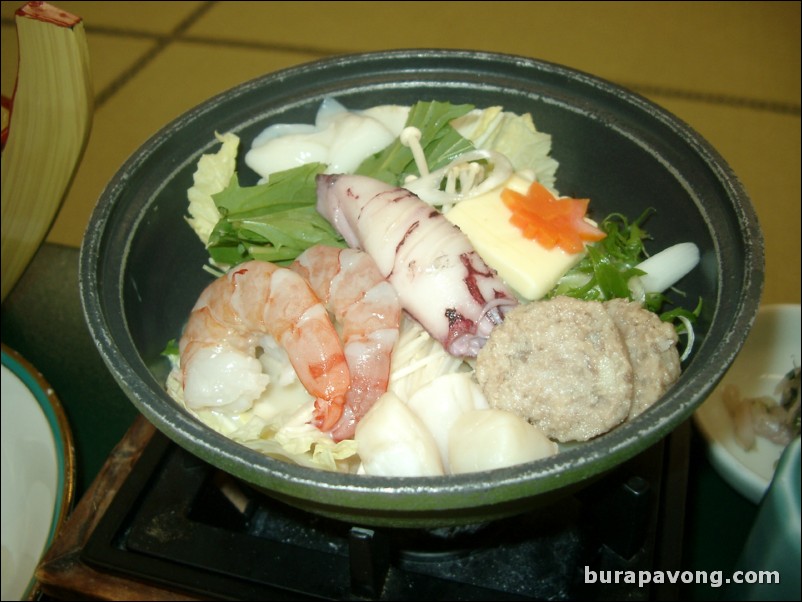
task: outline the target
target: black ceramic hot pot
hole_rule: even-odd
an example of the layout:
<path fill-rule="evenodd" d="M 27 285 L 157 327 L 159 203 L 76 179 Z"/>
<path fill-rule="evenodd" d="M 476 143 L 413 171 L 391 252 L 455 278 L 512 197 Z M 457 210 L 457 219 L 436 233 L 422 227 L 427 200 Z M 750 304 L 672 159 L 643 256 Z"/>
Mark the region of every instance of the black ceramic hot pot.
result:
<path fill-rule="evenodd" d="M 103 359 L 134 405 L 160 430 L 195 455 L 275 497 L 308 510 L 360 524 L 433 527 L 479 522 L 516 513 L 583 485 L 662 439 L 693 413 L 724 374 L 744 342 L 758 309 L 764 274 L 764 246 L 755 212 L 741 184 L 719 154 L 691 128 L 650 101 L 601 79 L 565 67 L 514 56 L 458 51 L 407 50 L 344 56 L 273 73 L 234 88 L 189 111 L 156 134 L 126 162 L 105 189 L 94 212 L 81 249 L 80 286 L 87 323 Z M 552 135 L 552 156 L 558 161 L 557 188 L 565 195 L 591 198 L 595 216 L 616 211 L 635 218 L 649 206 L 658 210 L 647 226 L 658 250 L 678 242 L 693 241 L 701 251 L 701 264 L 679 284 L 687 299 L 704 301 L 694 351 L 677 383 L 648 411 L 608 433 L 543 460 L 488 472 L 431 478 L 391 478 L 336 474 L 296 466 L 252 451 L 211 430 L 176 404 L 164 391 L 168 362 L 161 354 L 167 340 L 177 337 L 209 275 L 201 268 L 208 255 L 186 222 L 186 195 L 200 154 L 217 151 L 215 132 L 235 132 L 245 149 L 261 130 L 272 123 L 312 123 L 322 99 L 332 96 L 350 109 L 435 99 L 484 107 L 498 105 L 517 113 L 531 113 L 539 130 Z M 238 169 L 241 183 L 254 184 L 257 177 L 243 164 L 241 151 Z"/>

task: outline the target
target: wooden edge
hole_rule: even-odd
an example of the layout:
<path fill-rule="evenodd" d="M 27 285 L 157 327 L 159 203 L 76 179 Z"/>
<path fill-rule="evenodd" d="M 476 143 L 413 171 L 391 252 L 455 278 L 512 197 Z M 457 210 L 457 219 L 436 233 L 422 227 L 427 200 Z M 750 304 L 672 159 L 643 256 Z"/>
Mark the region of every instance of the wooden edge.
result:
<path fill-rule="evenodd" d="M 83 563 L 80 558 L 81 551 L 155 432 L 155 427 L 140 414 L 135 420 L 122 440 L 116 446 L 92 484 L 66 521 L 59 535 L 45 554 L 35 573 L 39 591 L 59 599 L 80 599 L 85 596 L 102 600 L 198 600 L 180 593 L 155 587 L 123 577 L 102 573 Z"/>

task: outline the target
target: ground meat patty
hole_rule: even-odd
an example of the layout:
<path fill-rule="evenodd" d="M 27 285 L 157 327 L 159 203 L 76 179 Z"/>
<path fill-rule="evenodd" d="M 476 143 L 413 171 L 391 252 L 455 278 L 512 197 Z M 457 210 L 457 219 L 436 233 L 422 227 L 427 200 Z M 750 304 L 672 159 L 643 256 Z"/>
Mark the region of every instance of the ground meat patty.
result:
<path fill-rule="evenodd" d="M 676 381 L 680 374 L 680 360 L 676 347 L 678 340 L 676 331 L 672 325 L 659 319 L 654 313 L 643 310 L 639 304 L 622 299 L 614 299 L 604 304 L 624 339 L 633 368 L 635 377 L 632 404 L 628 418 L 633 418 L 649 407 Z"/>
<path fill-rule="evenodd" d="M 476 375 L 491 406 L 513 412 L 525 418 L 538 427 L 550 438 L 558 441 L 587 440 L 620 424 L 629 414 L 633 392 L 633 371 L 623 339 L 603 304 L 560 297 L 549 301 L 529 303 L 518 307 L 508 313 L 503 323 L 495 328 L 477 358 Z"/>
<path fill-rule="evenodd" d="M 527 419 L 553 439 L 561 442 L 588 440 L 615 427 L 629 417 L 636 415 L 656 401 L 679 375 L 679 361 L 673 328 L 637 304 L 622 300 L 600 303 L 560 297 L 519 306 L 508 314 L 503 324 L 496 327 L 477 358 L 476 375 L 492 407 L 510 410 Z"/>

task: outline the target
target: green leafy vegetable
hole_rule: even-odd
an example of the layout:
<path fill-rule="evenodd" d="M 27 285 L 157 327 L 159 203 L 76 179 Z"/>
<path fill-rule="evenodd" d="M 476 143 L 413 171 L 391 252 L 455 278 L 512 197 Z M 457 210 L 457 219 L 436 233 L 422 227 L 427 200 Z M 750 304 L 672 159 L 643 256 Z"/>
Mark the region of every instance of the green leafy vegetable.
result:
<path fill-rule="evenodd" d="M 251 259 L 257 259 L 283 264 L 290 262 L 306 249 L 316 244 L 324 244 L 332 246 L 344 246 L 343 240 L 334 229 L 316 210 L 316 192 L 315 177 L 325 169 L 324 164 L 312 163 L 271 175 L 269 182 L 255 186 L 241 187 L 235 172 L 226 188 L 212 197 L 221 216 L 210 235 L 207 247 L 209 254 L 214 261 L 232 266 Z"/>
<path fill-rule="evenodd" d="M 643 241 L 650 238 L 643 225 L 654 210 L 648 209 L 632 222 L 619 213 L 610 214 L 599 226 L 607 234 L 603 240 L 587 245 L 585 257 L 563 276 L 546 298 L 562 295 L 585 300 L 604 301 L 615 298 L 633 299 L 629 284 L 630 279 L 645 273 L 636 267 L 647 258 Z M 669 300 L 663 293 L 648 293 L 644 301 L 645 308 L 660 315 L 661 320 L 674 323 L 680 332 L 687 328 L 686 322 L 694 323 L 701 310 L 701 300 L 693 311 L 677 308 L 661 313 L 662 306 Z"/>
<path fill-rule="evenodd" d="M 168 341 L 164 349 L 160 354 L 166 357 L 177 356 L 180 354 L 178 341 L 174 338 Z"/>
<path fill-rule="evenodd" d="M 627 284 L 630 278 L 644 274 L 636 267 L 645 257 L 643 242 L 649 236 L 641 226 L 653 210 L 648 210 L 631 223 L 621 214 L 610 214 L 599 226 L 606 234 L 605 238 L 586 247 L 587 254 L 575 267 L 568 271 L 549 294 L 549 298 L 562 295 L 588 300 L 602 301 L 622 297 L 627 298 L 631 295 Z"/>
<path fill-rule="evenodd" d="M 693 311 L 680 307 L 659 314 L 662 321 L 674 323 L 679 333 L 687 331 L 687 327 L 686 320 L 693 325 L 701 313 L 702 305 L 701 297 Z M 652 311 L 658 312 L 666 298 L 660 298 L 660 305 L 656 309 L 652 309 Z M 647 301 L 647 308 L 650 308 L 648 299 Z M 650 306 L 655 308 L 655 305 Z"/>
<path fill-rule="evenodd" d="M 315 177 L 327 168 L 323 163 L 312 163 L 272 174 L 266 184 L 247 187 L 240 187 L 233 165 L 238 139 L 231 134 L 218 154 L 207 156 L 202 176 L 196 175 L 202 185 L 200 202 L 196 200 L 194 212 L 205 217 L 206 230 L 201 231 L 201 220 L 194 215 L 191 223 L 206 244 L 211 259 L 220 265 L 232 266 L 251 259 L 270 261 L 282 265 L 289 263 L 310 246 L 317 244 L 344 246 L 343 238 L 316 210 L 316 190 Z M 406 124 L 421 129 L 421 141 L 430 169 L 438 169 L 466 151 L 473 150 L 473 145 L 449 125 L 452 120 L 472 110 L 473 105 L 455 105 L 445 102 L 419 102 L 412 107 Z M 418 174 L 411 150 L 397 140 L 384 150 L 365 160 L 357 173 L 373 177 L 399 186 L 409 174 Z M 227 186 L 223 188 L 219 172 L 231 173 Z M 212 220 L 216 212 L 220 218 L 215 224 Z"/>
<path fill-rule="evenodd" d="M 193 185 L 187 190 L 187 197 L 189 201 L 187 222 L 203 243 L 208 244 L 209 236 L 220 218 L 220 214 L 211 196 L 224 190 L 230 181 L 236 169 L 236 158 L 239 146 L 240 140 L 237 136 L 231 133 L 220 135 L 216 133 L 215 135 L 221 146 L 217 152 L 202 155 L 197 164 L 197 168 L 193 176 Z"/>
<path fill-rule="evenodd" d="M 427 102 L 421 101 L 412 106 L 405 127 L 417 127 L 421 133 L 421 143 L 430 170 L 434 171 L 446 165 L 461 154 L 475 149 L 473 144 L 462 136 L 450 125 L 451 121 L 466 114 L 474 108 L 472 105 L 456 105 L 446 102 Z M 400 138 L 396 140 L 383 150 L 364 160 L 354 173 L 369 176 L 395 186 L 402 185 L 408 175 L 420 176 L 411 149 L 401 143 Z"/>

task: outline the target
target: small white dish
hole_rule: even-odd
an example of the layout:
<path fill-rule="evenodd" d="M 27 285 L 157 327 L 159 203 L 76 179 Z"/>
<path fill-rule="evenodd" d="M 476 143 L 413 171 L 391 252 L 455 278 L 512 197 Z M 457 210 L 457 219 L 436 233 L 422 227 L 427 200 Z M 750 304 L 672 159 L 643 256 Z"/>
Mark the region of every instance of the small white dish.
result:
<path fill-rule="evenodd" d="M 38 372 L 20 354 L 2 345 L 2 421 L 0 425 L 2 432 L 2 600 L 27 600 L 35 589 L 34 572 L 42 556 L 54 539 L 69 509 L 74 489 L 74 454 L 72 436 L 64 412 L 52 389 Z"/>
<path fill-rule="evenodd" d="M 743 397 L 771 396 L 776 399 L 775 389 L 783 377 L 793 368 L 800 365 L 800 305 L 788 304 L 761 305 L 754 325 L 741 351 L 719 384 L 694 415 L 694 420 L 708 443 L 708 456 L 711 463 L 724 480 L 745 497 L 756 504 L 760 502 L 769 486 L 784 447 L 758 436 L 755 448 L 747 451 L 735 440 L 733 421 L 723 403 L 722 392 L 725 385 L 732 384 L 738 387 Z"/>

